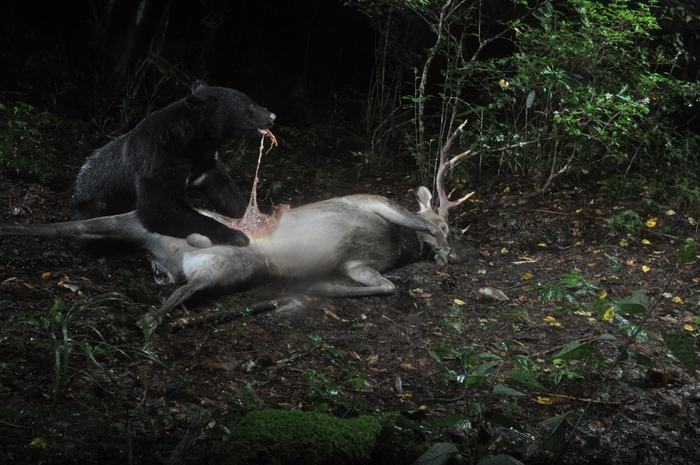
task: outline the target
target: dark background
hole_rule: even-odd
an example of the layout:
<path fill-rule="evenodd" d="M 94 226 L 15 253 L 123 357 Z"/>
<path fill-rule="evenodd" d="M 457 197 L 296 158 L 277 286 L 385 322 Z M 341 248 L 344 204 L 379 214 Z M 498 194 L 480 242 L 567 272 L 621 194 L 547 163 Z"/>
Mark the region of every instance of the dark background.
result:
<path fill-rule="evenodd" d="M 157 107 L 187 92 L 184 86 L 196 79 L 206 79 L 210 84 L 237 88 L 277 113 L 279 123 L 288 124 L 327 112 L 328 106 L 364 92 L 370 81 L 373 59 L 374 31 L 365 15 L 334 0 L 296 1 L 285 0 L 247 1 L 148 1 L 142 27 L 135 31 L 129 27 L 140 2 L 116 0 L 111 11 L 104 6 L 110 2 L 66 1 L 48 2 L 42 1 L 4 2 L 1 8 L 0 89 L 24 100 L 52 104 L 59 110 L 81 113 L 93 111 L 113 98 L 117 103 L 125 95 L 134 100 L 145 99 L 160 100 L 151 104 Z M 157 54 L 164 62 L 161 67 L 173 73 L 163 82 L 164 70 L 142 65 L 150 53 Z M 137 75 L 138 83 L 128 82 Z"/>

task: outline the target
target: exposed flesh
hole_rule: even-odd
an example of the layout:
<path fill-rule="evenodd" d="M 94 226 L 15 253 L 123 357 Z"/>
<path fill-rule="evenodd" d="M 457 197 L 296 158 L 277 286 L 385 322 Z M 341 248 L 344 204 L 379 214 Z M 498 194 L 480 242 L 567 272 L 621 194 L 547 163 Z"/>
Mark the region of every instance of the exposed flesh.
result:
<path fill-rule="evenodd" d="M 227 226 L 234 229 L 240 230 L 253 237 L 261 237 L 269 234 L 276 229 L 280 218 L 283 213 L 290 210 L 290 206 L 285 204 L 278 205 L 272 214 L 268 215 L 260 212 L 257 205 L 257 199 L 256 195 L 258 180 L 258 173 L 260 166 L 263 153 L 265 137 L 269 137 L 271 141 L 271 145 L 266 153 L 270 151 L 272 147 L 277 145 L 277 140 L 270 130 L 259 130 L 262 134 L 259 155 L 254 181 L 248 206 L 242 218 L 232 220 Z"/>

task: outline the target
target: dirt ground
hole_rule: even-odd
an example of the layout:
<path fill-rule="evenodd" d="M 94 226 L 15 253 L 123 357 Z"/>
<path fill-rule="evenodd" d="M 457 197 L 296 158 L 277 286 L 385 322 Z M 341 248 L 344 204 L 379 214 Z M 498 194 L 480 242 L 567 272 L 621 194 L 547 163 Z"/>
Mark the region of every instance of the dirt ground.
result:
<path fill-rule="evenodd" d="M 432 262 L 420 262 L 384 274 L 398 286 L 394 296 L 347 299 L 314 299 L 304 309 L 262 311 L 250 316 L 244 309 L 264 301 L 301 293 L 300 285 L 272 283 L 232 295 L 200 297 L 172 314 L 170 322 L 184 316 L 200 321 L 182 328 L 164 325 L 148 342 L 135 323 L 141 314 L 162 303 L 174 289 L 156 284 L 145 252 L 95 257 L 68 240 L 4 239 L 0 253 L 0 397 L 0 444 L 5 459 L 25 463 L 164 463 L 199 415 L 207 418 L 190 458 L 215 441 L 245 413 L 259 407 L 329 411 L 340 417 L 365 412 L 423 412 L 432 421 L 456 415 L 471 422 L 425 430 L 425 441 L 447 440 L 474 454 L 507 452 L 527 463 L 550 463 L 556 454 L 543 447 L 527 458 L 523 453 L 532 444 L 541 444 L 551 431 L 545 421 L 570 411 L 565 434 L 601 383 L 625 338 L 623 319 L 604 320 L 601 305 L 643 290 L 655 307 L 642 336 L 630 345 L 629 357 L 607 379 L 560 459 L 560 463 L 696 463 L 700 428 L 700 385 L 671 354 L 659 335 L 662 329 L 685 330 L 698 351 L 696 318 L 700 315 L 700 260 L 695 252 L 684 269 L 677 269 L 677 249 L 688 238 L 699 239 L 692 215 L 681 207 L 648 203 L 648 193 L 615 193 L 590 181 L 562 181 L 547 195 L 526 198 L 534 189 L 534 180 L 510 177 L 480 178 L 475 174 L 463 188 L 477 193 L 451 216 L 460 260 L 443 268 Z M 298 204 L 351 193 L 383 194 L 414 210 L 410 166 L 373 166 L 331 161 L 305 179 L 293 180 L 275 170 L 274 152 L 261 167 L 268 185 L 278 179 L 286 184 L 265 202 Z M 49 139 L 36 151 L 60 171 L 45 184 L 0 176 L 1 221 L 23 223 L 61 222 L 68 219 L 71 185 L 92 143 L 53 143 Z M 574 269 L 601 288 L 578 296 L 582 309 L 562 309 L 563 301 L 539 302 L 545 284 L 558 284 Z M 550 359 L 572 341 L 589 342 L 596 351 L 584 359 L 555 364 Z M 649 225 L 628 237 L 628 230 L 610 228 L 609 218 L 632 209 Z M 477 290 L 487 287 L 502 291 L 509 300 L 499 301 L 483 297 Z M 253 181 L 253 160 L 236 175 L 243 187 Z M 512 376 L 513 370 L 532 375 L 542 386 Z M 496 353 L 498 360 L 460 357 L 469 354 Z M 525 395 L 509 395 L 498 388 L 505 385 Z M 96 303 L 94 298 L 108 293 L 120 294 Z M 587 289 L 569 287 L 569 295 Z M 518 423 L 509 428 L 504 416 Z"/>

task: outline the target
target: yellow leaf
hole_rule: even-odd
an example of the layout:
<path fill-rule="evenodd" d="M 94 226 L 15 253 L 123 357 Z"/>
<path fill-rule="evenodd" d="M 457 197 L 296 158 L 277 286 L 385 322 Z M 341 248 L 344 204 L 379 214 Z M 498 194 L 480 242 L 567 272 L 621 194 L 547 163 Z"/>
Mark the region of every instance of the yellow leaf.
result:
<path fill-rule="evenodd" d="M 634 266 L 635 265 L 634 260 L 630 259 L 628 259 L 625 263 L 630 266 Z"/>
<path fill-rule="evenodd" d="M 508 253 L 508 249 L 506 248 L 502 248 L 501 250 L 501 254 L 504 255 Z"/>
<path fill-rule="evenodd" d="M 649 245 L 652 243 L 649 240 L 645 239 L 644 238 L 641 242 L 643 243 L 641 244 Z"/>
<path fill-rule="evenodd" d="M 565 260 L 561 259 L 557 259 L 556 262 L 558 264 L 564 263 Z"/>
<path fill-rule="evenodd" d="M 416 369 L 416 367 L 410 363 L 406 362 L 402 362 L 399 366 L 403 369 L 412 370 Z"/>
<path fill-rule="evenodd" d="M 694 226 L 698 223 L 697 222 L 694 218 L 690 217 L 688 217 L 688 220 L 691 225 Z"/>
<path fill-rule="evenodd" d="M 371 364 L 375 364 L 378 360 L 378 354 L 374 354 L 367 357 L 367 362 Z"/>
<path fill-rule="evenodd" d="M 509 86 L 509 82 L 505 79 L 501 79 L 499 82 L 500 86 L 503 88 L 507 88 Z"/>
<path fill-rule="evenodd" d="M 671 216 L 676 214 L 676 212 L 672 210 L 669 210 L 665 212 L 666 215 Z"/>
<path fill-rule="evenodd" d="M 506 187 L 503 192 L 506 193 L 510 192 L 510 187 Z"/>
<path fill-rule="evenodd" d="M 623 239 L 623 240 L 620 241 L 620 246 L 625 247 L 627 247 L 629 243 L 628 242 L 628 241 Z"/>
<path fill-rule="evenodd" d="M 517 27 L 513 27 L 513 28 L 518 34 L 522 34 L 522 33 Z"/>
<path fill-rule="evenodd" d="M 524 261 L 533 261 L 533 259 L 529 257 L 524 255 L 520 255 L 519 258 Z"/>
<path fill-rule="evenodd" d="M 690 332 L 694 332 L 695 330 L 696 329 L 692 326 L 688 324 L 685 324 L 683 327 L 684 330 Z"/>
<path fill-rule="evenodd" d="M 43 275 L 41 276 L 43 279 L 47 278 L 51 276 L 51 272 L 46 272 L 41 274 Z"/>
<path fill-rule="evenodd" d="M 381 181 L 382 179 L 383 178 L 380 177 L 376 178 L 376 181 Z"/>
<path fill-rule="evenodd" d="M 477 273 L 482 275 L 486 274 L 486 270 L 484 269 L 479 269 L 477 272 Z"/>
<path fill-rule="evenodd" d="M 600 299 L 604 299 L 607 295 L 607 292 L 602 290 L 598 292 L 597 295 Z"/>
<path fill-rule="evenodd" d="M 547 248 L 548 246 L 547 244 L 543 243 L 539 243 L 538 246 L 540 247 Z"/>
<path fill-rule="evenodd" d="M 31 443 L 31 446 L 36 447 L 43 449 L 46 449 L 47 445 L 47 443 L 41 439 L 37 437 L 38 438 L 34 438 Z"/>
<path fill-rule="evenodd" d="M 603 318 L 604 318 L 605 321 L 609 321 L 613 319 L 615 315 L 615 312 L 614 307 L 610 307 L 605 313 Z"/>
<path fill-rule="evenodd" d="M 544 397 L 538 397 L 537 401 L 538 401 L 539 404 L 546 405 L 550 405 L 554 404 L 554 400 L 552 398 Z"/>
<path fill-rule="evenodd" d="M 523 279 L 525 280 L 529 280 L 534 276 L 530 273 L 526 273 L 523 275 Z"/>
<path fill-rule="evenodd" d="M 645 224 L 648 228 L 652 228 L 656 226 L 657 222 L 657 218 L 651 218 L 645 222 Z"/>
<path fill-rule="evenodd" d="M 424 405 L 420 405 L 422 406 L 419 406 L 418 410 L 425 411 L 429 411 L 429 406 Z"/>
<path fill-rule="evenodd" d="M 414 191 L 414 189 L 413 188 L 409 188 L 408 191 L 408 193 L 413 193 Z"/>
<path fill-rule="evenodd" d="M 556 322 L 551 322 L 550 325 L 556 327 L 560 327 L 561 325 L 561 323 L 554 321 Z"/>
<path fill-rule="evenodd" d="M 484 319 L 486 318 L 480 320 L 481 322 L 486 324 L 487 322 L 488 324 L 488 319 Z"/>
<path fill-rule="evenodd" d="M 549 322 L 553 322 L 557 320 L 554 317 L 550 316 L 546 316 L 544 319 L 544 321 Z"/>
<path fill-rule="evenodd" d="M 648 272 L 649 272 L 651 268 L 647 267 L 649 266 L 643 265 L 642 268 L 643 272 L 647 273 Z"/>
<path fill-rule="evenodd" d="M 587 311 L 579 310 L 574 312 L 575 314 L 583 316 L 587 316 L 589 317 L 592 315 L 591 312 Z"/>
<path fill-rule="evenodd" d="M 676 303 L 683 304 L 684 302 L 680 297 L 676 296 L 674 297 L 673 297 L 672 301 Z"/>
<path fill-rule="evenodd" d="M 670 293 L 666 292 L 662 294 L 664 296 L 662 297 L 668 298 L 672 298 L 672 294 Z"/>
<path fill-rule="evenodd" d="M 27 283 L 22 283 L 24 286 L 30 289 L 35 289 L 35 286 L 31 285 L 33 284 Z"/>
<path fill-rule="evenodd" d="M 458 305 L 461 306 L 465 305 L 465 302 L 459 299 L 454 299 L 453 302 Z"/>

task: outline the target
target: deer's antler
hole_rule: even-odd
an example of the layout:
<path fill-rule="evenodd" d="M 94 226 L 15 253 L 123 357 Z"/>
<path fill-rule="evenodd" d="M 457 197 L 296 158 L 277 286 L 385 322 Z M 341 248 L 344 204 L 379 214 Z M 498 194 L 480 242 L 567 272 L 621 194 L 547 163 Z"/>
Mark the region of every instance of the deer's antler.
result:
<path fill-rule="evenodd" d="M 440 154 L 440 159 L 438 169 L 436 176 L 436 188 L 439 201 L 439 208 L 445 209 L 447 210 L 462 203 L 463 202 L 474 194 L 474 191 L 455 201 L 450 201 L 445 191 L 444 184 L 444 178 L 448 172 L 452 170 L 459 160 L 469 154 L 472 150 L 468 150 L 457 155 L 448 161 L 446 161 L 446 155 L 456 135 L 460 132 L 467 122 L 466 119 L 454 132 L 445 144 Z"/>

